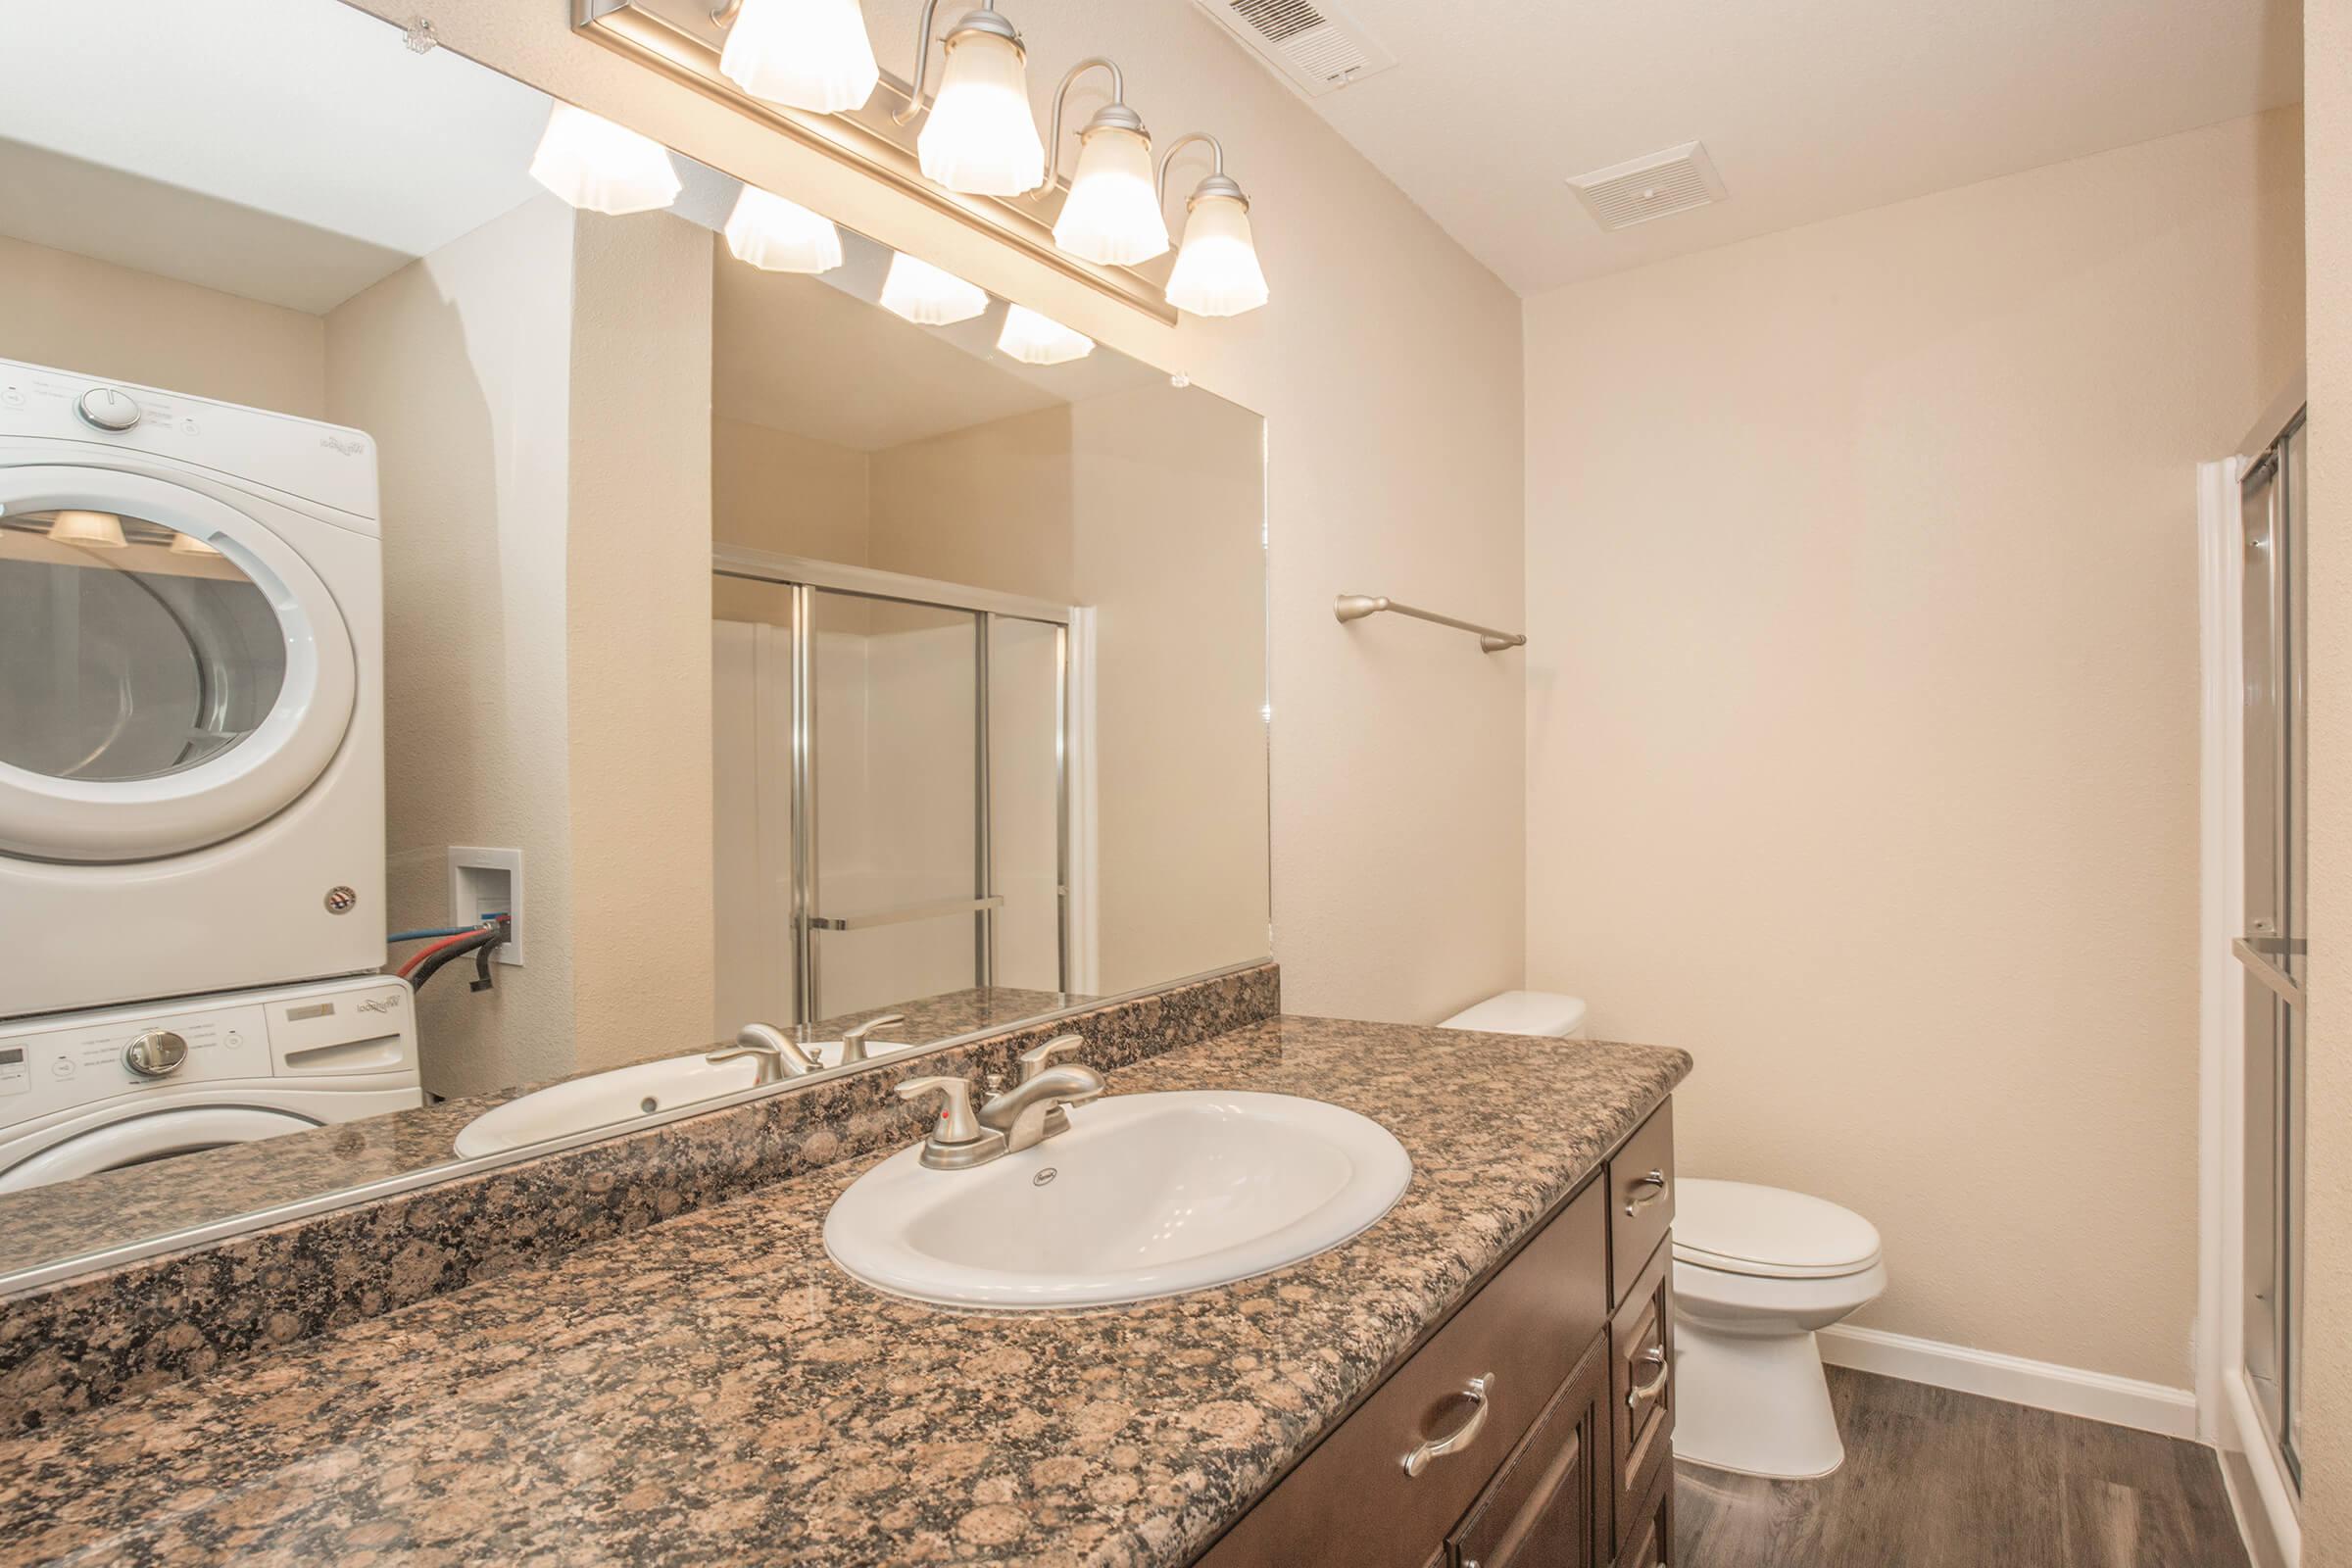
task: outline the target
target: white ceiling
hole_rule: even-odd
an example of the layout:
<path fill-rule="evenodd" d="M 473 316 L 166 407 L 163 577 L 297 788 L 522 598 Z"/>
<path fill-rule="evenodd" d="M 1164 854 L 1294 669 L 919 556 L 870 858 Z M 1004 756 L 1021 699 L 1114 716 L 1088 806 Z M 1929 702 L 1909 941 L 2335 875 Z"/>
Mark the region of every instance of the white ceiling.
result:
<path fill-rule="evenodd" d="M 399 30 L 348 6 L 323 0 L 239 0 L 223 5 L 172 0 L 7 0 L 0 7 L 0 60 L 18 64 L 0 97 L 0 139 L 20 144 L 0 160 L 0 231 L 315 314 L 520 203 L 537 190 L 525 172 L 548 109 L 544 95 L 445 50 L 409 52 Z"/>
<path fill-rule="evenodd" d="M 1334 0 L 1401 62 L 1312 105 L 1472 253 L 1522 294 L 1807 222 L 2133 143 L 2300 100 L 2300 13 L 2295 0 Z M 1723 204 L 1607 234 L 1595 228 L 1563 179 L 1696 138 L 1706 144 L 1731 192 Z"/>

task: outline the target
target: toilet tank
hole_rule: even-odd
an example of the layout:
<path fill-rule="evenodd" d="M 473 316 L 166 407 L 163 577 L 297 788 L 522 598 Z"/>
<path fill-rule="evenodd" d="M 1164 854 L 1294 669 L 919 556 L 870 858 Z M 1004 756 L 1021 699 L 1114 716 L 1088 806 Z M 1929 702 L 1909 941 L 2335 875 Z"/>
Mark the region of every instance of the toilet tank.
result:
<path fill-rule="evenodd" d="M 1522 990 L 1502 993 L 1444 1020 L 1440 1027 L 1490 1032 L 1577 1039 L 1585 1038 L 1586 1004 L 1582 999 L 1562 994 Z"/>

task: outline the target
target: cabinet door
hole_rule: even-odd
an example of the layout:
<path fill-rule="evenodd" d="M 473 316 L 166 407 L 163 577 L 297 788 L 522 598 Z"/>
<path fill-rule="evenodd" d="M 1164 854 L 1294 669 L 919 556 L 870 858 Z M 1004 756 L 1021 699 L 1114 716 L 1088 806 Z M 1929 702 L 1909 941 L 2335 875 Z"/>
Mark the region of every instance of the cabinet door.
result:
<path fill-rule="evenodd" d="M 1668 1568 L 1672 1546 L 1674 1480 L 1671 1464 L 1660 1466 L 1645 1499 L 1634 1512 L 1616 1568 Z"/>
<path fill-rule="evenodd" d="M 1605 1340 L 1595 1341 L 1450 1539 L 1455 1568 L 1600 1568 L 1607 1560 L 1608 1509 L 1605 1407 L 1609 1383 Z"/>
<path fill-rule="evenodd" d="M 1616 1539 L 1621 1548 L 1634 1531 L 1639 1505 L 1653 1488 L 1657 1476 L 1670 1468 L 1674 1408 L 1672 1359 L 1671 1239 L 1665 1239 L 1637 1277 L 1613 1320 L 1610 1333 L 1612 1448 L 1615 1485 Z"/>

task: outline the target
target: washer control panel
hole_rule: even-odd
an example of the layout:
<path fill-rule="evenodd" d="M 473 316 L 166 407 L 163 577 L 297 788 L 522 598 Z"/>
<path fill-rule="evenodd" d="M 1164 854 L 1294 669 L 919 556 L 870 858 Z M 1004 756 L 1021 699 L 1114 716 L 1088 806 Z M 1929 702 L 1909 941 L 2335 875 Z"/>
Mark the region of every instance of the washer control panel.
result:
<path fill-rule="evenodd" d="M 315 986 L 188 1001 L 143 1012 L 126 1007 L 0 1025 L 0 1130 L 106 1102 L 234 1080 L 307 1081 L 305 1087 L 333 1088 L 339 1078 L 358 1088 L 381 1087 L 384 1075 L 404 1075 L 413 1083 L 417 1070 L 411 996 L 405 981 L 364 977 Z"/>
<path fill-rule="evenodd" d="M 124 431 L 137 424 L 142 416 L 142 410 L 130 394 L 117 387 L 99 386 L 85 392 L 75 401 L 76 412 L 85 422 L 97 429 L 113 432 Z"/>

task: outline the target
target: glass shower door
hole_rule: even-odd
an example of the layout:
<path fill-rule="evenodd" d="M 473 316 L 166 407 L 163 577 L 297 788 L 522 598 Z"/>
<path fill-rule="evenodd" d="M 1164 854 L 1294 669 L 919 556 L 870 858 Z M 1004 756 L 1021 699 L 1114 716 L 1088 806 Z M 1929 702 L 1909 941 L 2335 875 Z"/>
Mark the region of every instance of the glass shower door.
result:
<path fill-rule="evenodd" d="M 2304 668 L 2305 605 L 2302 583 L 2304 420 L 2298 413 L 2281 436 L 2249 467 L 2241 486 L 2245 932 L 2234 948 L 2246 974 L 2244 1063 L 2244 1184 L 2242 1311 L 2245 1372 L 2261 1415 L 2288 1469 L 2299 1481 L 2303 1281 L 2304 1001 L 2310 959 L 2306 933 Z"/>

